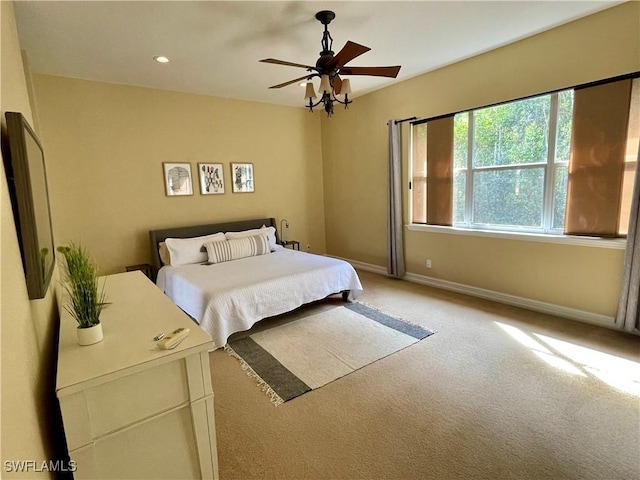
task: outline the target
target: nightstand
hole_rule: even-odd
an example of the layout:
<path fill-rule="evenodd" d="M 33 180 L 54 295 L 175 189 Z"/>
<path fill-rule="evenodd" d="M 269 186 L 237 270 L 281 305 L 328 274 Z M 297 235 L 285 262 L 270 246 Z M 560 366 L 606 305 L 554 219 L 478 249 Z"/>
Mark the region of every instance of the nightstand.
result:
<path fill-rule="evenodd" d="M 152 279 L 152 267 L 150 264 L 144 263 L 143 264 L 139 264 L 127 266 L 125 268 L 126 272 L 129 272 L 139 270 L 143 272 L 148 278 Z"/>
<path fill-rule="evenodd" d="M 287 247 L 291 246 L 292 249 L 300 251 L 300 242 L 298 241 L 292 240 L 282 241 L 283 246 Z"/>

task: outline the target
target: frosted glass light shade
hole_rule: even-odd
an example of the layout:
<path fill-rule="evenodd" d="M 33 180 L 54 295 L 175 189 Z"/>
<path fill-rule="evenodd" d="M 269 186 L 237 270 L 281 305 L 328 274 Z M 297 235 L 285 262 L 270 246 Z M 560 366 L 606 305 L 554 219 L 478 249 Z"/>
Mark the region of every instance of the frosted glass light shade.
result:
<path fill-rule="evenodd" d="M 320 86 L 318 92 L 318 93 L 322 94 L 326 92 L 326 93 L 330 93 L 331 92 L 331 88 L 328 75 L 322 75 L 321 78 Z"/>
<path fill-rule="evenodd" d="M 350 85 L 350 80 L 348 79 L 343 79 L 342 82 L 341 89 L 339 93 L 340 95 L 351 94 L 352 92 Z"/>
<path fill-rule="evenodd" d="M 312 98 L 310 99 L 315 99 L 316 97 L 313 84 L 312 82 L 307 82 L 306 85 L 305 99 Z"/>

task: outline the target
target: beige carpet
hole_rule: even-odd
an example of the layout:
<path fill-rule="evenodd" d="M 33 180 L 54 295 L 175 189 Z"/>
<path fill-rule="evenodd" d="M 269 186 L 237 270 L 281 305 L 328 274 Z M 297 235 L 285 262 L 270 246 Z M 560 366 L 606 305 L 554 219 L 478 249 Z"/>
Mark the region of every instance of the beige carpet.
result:
<path fill-rule="evenodd" d="M 632 389 L 639 359 L 640 338 L 624 334 L 360 271 L 365 293 L 359 300 L 438 332 L 438 334 L 275 409 L 226 352 L 219 350 L 211 354 L 212 377 L 215 399 L 220 479 L 608 479 L 640 478 L 640 405 L 638 397 L 622 391 Z M 255 331 L 340 305 L 338 298 L 311 306 L 284 317 L 257 324 Z"/>

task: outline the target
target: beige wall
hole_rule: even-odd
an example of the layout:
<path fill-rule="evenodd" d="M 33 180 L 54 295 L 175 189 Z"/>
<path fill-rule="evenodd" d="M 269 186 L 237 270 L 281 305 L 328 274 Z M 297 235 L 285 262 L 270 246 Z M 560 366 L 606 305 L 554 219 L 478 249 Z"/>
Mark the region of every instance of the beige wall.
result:
<path fill-rule="evenodd" d="M 303 109 L 48 76 L 34 75 L 43 142 L 46 148 L 56 244 L 78 241 L 97 259 L 103 273 L 124 271 L 124 266 L 150 261 L 149 229 L 261 217 L 286 218 L 291 225 L 286 238 L 300 240 L 303 249 L 309 244 L 312 252 L 325 252 L 322 168 L 319 117 L 310 114 Z M 189 162 L 196 182 L 197 162 L 215 162 L 224 164 L 226 194 L 202 196 L 197 185 L 193 196 L 169 197 L 165 195 L 162 162 Z M 231 193 L 230 162 L 250 162 L 254 164 L 255 193 Z"/>
<path fill-rule="evenodd" d="M 29 301 L 26 286 L 14 220 L 8 192 L 3 162 L 0 177 L 0 208 L 2 217 L 0 235 L 0 263 L 1 267 L 0 286 L 1 401 L 1 438 L 2 476 L 31 478 L 49 475 L 30 472 L 20 475 L 5 473 L 4 461 L 17 460 L 33 460 L 39 462 L 54 458 L 53 435 L 51 430 L 55 421 L 55 413 L 52 409 L 52 399 L 54 384 L 55 343 L 57 328 L 57 310 L 55 302 L 54 288 L 50 287 L 45 299 Z M 16 29 L 13 6 L 11 2 L 1 1 L 0 6 L 1 40 L 0 89 L 0 107 L 2 114 L 2 132 L 6 131 L 4 112 L 9 111 L 21 111 L 33 126 L 33 117 Z M 56 281 L 57 271 L 52 281 Z"/>
<path fill-rule="evenodd" d="M 416 115 L 427 117 L 640 70 L 639 3 L 633 2 L 360 98 L 348 110 L 327 121 L 300 108 L 290 108 L 37 75 L 38 119 L 31 109 L 11 2 L 1 1 L 0 110 L 22 111 L 38 130 L 46 150 L 56 242 L 79 241 L 89 249 L 107 273 L 122 270 L 125 265 L 149 260 L 147 229 L 261 216 L 286 217 L 292 225 L 287 238 L 296 238 L 316 252 L 328 253 L 378 265 L 386 264 L 386 120 Z M 406 231 L 407 264 L 411 272 L 607 315 L 614 313 L 622 262 L 622 251 Z M 0 165 L 1 250 L 0 303 L 2 460 L 50 459 L 52 435 L 49 405 L 56 309 L 52 288 L 44 300 L 28 301 L 4 170 Z M 197 189 L 193 197 L 167 198 L 164 194 L 161 162 L 190 161 L 195 174 L 196 162 L 224 162 L 228 193 L 222 196 L 200 196 Z M 230 193 L 229 162 L 246 160 L 255 164 L 256 194 Z M 421 266 L 427 256 L 435 262 L 429 273 Z"/>
<path fill-rule="evenodd" d="M 640 70 L 640 2 L 630 2 L 510 45 L 358 98 L 347 112 L 338 111 L 334 117 L 322 122 L 327 250 L 330 254 L 382 266 L 386 266 L 386 242 L 387 120 L 416 116 L 424 118 L 485 105 Z M 405 251 L 408 271 L 413 273 L 608 316 L 615 315 L 624 255 L 622 250 L 566 246 L 553 244 L 418 232 L 405 230 Z M 433 268 L 429 271 L 423 266 L 426 258 L 433 259 Z M 405 144 L 409 133 L 408 124 L 404 124 L 403 133 Z M 408 182 L 406 157 L 404 163 L 405 186 Z M 405 216 L 407 221 L 407 194 L 405 190 Z"/>

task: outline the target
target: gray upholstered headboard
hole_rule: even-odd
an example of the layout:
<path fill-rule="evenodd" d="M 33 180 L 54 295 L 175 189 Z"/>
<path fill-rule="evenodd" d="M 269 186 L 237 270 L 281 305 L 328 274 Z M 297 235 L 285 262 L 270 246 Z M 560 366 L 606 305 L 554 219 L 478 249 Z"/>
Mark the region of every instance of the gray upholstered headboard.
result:
<path fill-rule="evenodd" d="M 277 230 L 275 218 L 262 218 L 260 219 L 253 219 L 213 224 L 168 228 L 149 231 L 152 263 L 154 274 L 162 267 L 158 249 L 159 243 L 164 241 L 167 238 L 187 238 L 201 236 L 221 232 L 234 232 L 263 227 L 262 225 L 276 227 L 276 241 L 280 243 Z"/>

